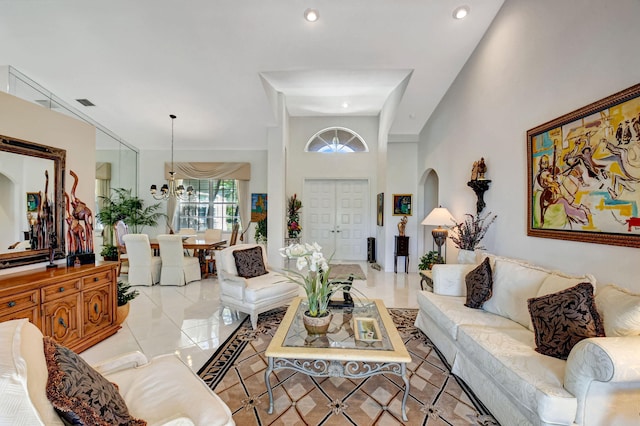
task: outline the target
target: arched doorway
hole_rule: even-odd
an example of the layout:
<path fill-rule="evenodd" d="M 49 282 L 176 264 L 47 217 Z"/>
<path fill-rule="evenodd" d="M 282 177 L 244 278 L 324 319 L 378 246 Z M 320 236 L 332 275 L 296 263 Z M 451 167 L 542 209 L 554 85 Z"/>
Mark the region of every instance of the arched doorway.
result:
<path fill-rule="evenodd" d="M 418 232 L 418 259 L 433 247 L 433 238 L 431 233 L 431 229 L 419 223 L 435 208 L 439 206 L 439 178 L 435 170 L 429 169 L 424 172 L 419 183 L 419 192 L 423 200 L 418 204 L 419 210 L 419 219 L 418 226 L 422 228 L 422 232 Z"/>

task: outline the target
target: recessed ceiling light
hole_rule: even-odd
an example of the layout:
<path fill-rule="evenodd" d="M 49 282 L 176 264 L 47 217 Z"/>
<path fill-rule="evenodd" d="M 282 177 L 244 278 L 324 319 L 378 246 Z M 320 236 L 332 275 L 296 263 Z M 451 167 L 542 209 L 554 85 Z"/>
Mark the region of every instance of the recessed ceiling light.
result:
<path fill-rule="evenodd" d="M 305 19 L 310 22 L 314 22 L 318 20 L 319 18 L 319 13 L 317 9 L 315 9 L 309 8 L 305 10 L 304 15 Z"/>
<path fill-rule="evenodd" d="M 456 19 L 461 19 L 465 18 L 468 14 L 470 10 L 469 6 L 465 5 L 464 6 L 460 6 L 453 11 L 453 17 Z"/>
<path fill-rule="evenodd" d="M 349 107 L 349 103 L 345 101 L 346 102 L 344 102 L 341 104 L 342 108 L 346 108 L 345 109 Z"/>

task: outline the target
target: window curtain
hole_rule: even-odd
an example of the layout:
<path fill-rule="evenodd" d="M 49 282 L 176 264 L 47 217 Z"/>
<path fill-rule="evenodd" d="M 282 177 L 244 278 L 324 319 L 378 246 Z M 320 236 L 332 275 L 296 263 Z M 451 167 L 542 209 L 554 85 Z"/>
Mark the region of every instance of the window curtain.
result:
<path fill-rule="evenodd" d="M 248 222 L 250 215 L 250 200 L 248 200 L 248 186 L 251 176 L 251 167 L 250 163 L 242 162 L 179 162 L 173 164 L 176 180 L 191 179 L 234 179 L 238 181 L 238 203 L 240 216 L 241 226 L 244 230 L 243 224 Z M 167 214 L 171 233 L 176 226 L 175 222 L 178 205 L 177 200 L 173 199 L 167 203 Z M 170 180 L 171 163 L 165 163 L 165 179 Z"/>

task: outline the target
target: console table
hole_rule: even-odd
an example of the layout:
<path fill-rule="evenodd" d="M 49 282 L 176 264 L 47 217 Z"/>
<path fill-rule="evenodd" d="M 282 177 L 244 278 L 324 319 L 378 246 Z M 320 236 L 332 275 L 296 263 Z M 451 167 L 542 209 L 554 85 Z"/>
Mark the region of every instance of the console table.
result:
<path fill-rule="evenodd" d="M 60 267 L 53 269 L 40 268 L 33 270 L 9 274 L 0 276 L 0 321 L 26 318 L 40 329 L 44 335 L 53 337 L 57 342 L 75 351 L 80 352 L 114 334 L 121 327 L 115 323 L 117 303 L 117 281 L 116 276 L 117 262 L 106 262 L 99 264 L 89 264 L 76 267 Z"/>
<path fill-rule="evenodd" d="M 409 236 L 395 236 L 394 264 L 394 272 L 397 273 L 397 260 L 398 256 L 404 256 L 405 260 L 405 273 L 407 273 L 409 265 Z"/>

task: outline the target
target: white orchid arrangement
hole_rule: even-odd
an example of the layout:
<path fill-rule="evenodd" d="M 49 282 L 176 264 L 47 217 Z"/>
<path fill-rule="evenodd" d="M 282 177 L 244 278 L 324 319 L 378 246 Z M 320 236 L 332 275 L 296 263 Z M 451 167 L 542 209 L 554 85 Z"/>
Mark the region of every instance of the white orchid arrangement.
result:
<path fill-rule="evenodd" d="M 322 247 L 315 243 L 312 244 L 293 244 L 280 250 L 282 256 L 291 259 L 296 259 L 296 267 L 297 271 L 289 270 L 288 280 L 299 285 L 305 290 L 308 301 L 308 305 L 309 315 L 313 317 L 323 316 L 327 314 L 329 302 L 332 294 L 336 291 L 345 287 L 343 284 L 329 281 L 330 266 L 329 262 L 324 256 L 322 252 Z"/>

